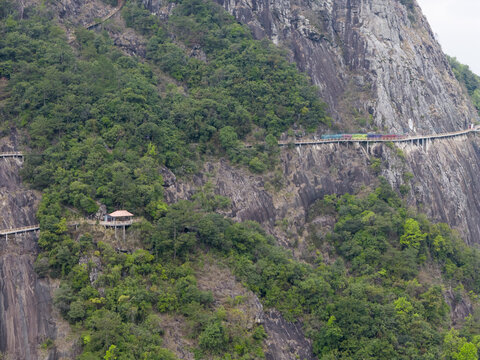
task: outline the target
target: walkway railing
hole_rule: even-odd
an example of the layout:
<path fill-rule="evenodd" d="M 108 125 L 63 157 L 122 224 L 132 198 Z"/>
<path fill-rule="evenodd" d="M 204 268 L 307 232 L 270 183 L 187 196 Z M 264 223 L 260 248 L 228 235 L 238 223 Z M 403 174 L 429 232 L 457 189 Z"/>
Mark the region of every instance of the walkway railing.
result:
<path fill-rule="evenodd" d="M 140 218 L 136 218 L 131 220 L 125 221 L 103 221 L 87 219 L 72 220 L 67 222 L 68 225 L 72 226 L 76 226 L 84 224 L 95 225 L 97 225 L 109 227 L 114 227 L 129 226 L 133 224 L 134 223 L 140 222 L 142 220 Z"/>
<path fill-rule="evenodd" d="M 129 220 L 127 221 L 100 221 L 99 224 L 103 226 L 110 227 L 131 226 L 134 222 L 134 220 Z"/>
<path fill-rule="evenodd" d="M 361 143 L 368 143 L 391 142 L 408 142 L 422 140 L 428 140 L 460 136 L 476 132 L 480 132 L 480 127 L 475 127 L 475 128 L 446 133 L 427 135 L 401 135 L 394 138 L 383 139 L 377 138 L 370 138 L 358 139 L 352 138 L 330 139 L 314 139 L 310 140 L 290 141 L 279 141 L 278 144 L 280 146 L 287 146 L 291 144 L 296 146 L 325 144 L 332 143 L 350 143 L 354 142 Z"/>
<path fill-rule="evenodd" d="M 24 157 L 24 153 L 22 152 L 2 152 L 4 153 L 0 153 L 0 158 L 22 158 Z"/>
<path fill-rule="evenodd" d="M 40 229 L 40 227 L 37 223 L 37 225 L 33 225 L 17 228 L 12 229 L 8 229 L 0 230 L 0 235 L 4 235 L 6 236 L 12 234 L 24 233 L 26 232 L 35 231 Z"/>

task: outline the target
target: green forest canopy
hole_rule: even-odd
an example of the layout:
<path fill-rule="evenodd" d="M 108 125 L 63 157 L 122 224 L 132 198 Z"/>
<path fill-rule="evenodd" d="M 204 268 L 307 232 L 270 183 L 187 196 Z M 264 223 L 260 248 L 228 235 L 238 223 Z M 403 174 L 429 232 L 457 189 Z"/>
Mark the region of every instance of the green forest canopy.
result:
<path fill-rule="evenodd" d="M 39 243 L 44 250 L 36 263 L 37 272 L 63 278 L 62 285 L 56 296 L 56 303 L 67 320 L 82 330 L 83 354 L 80 359 L 98 358 L 114 344 L 119 359 L 141 358 L 156 359 L 152 354 L 162 347 L 162 313 L 187 319 L 190 338 L 199 339 L 192 350 L 197 358 L 242 359 L 263 359 L 262 342 L 266 335 L 261 325 L 246 330 L 233 321 L 236 305 L 243 299 L 235 299 L 226 307 L 216 307 L 211 292 L 199 290 L 195 274 L 206 261 L 230 267 L 237 278 L 260 298 L 265 307 L 279 309 L 290 322 L 301 318 L 306 333 L 313 341 L 314 352 L 321 359 L 475 359 L 480 342 L 479 329 L 480 312 L 474 311 L 459 330 L 452 330 L 449 309 L 444 296 L 445 286 L 452 287 L 456 302 L 467 296 L 477 306 L 477 294 L 480 289 L 479 251 L 468 247 L 446 224 L 432 224 L 426 218 L 407 209 L 385 180 L 381 180 L 378 188 L 361 196 L 327 196 L 310 207 L 309 218 L 332 216 L 337 221 L 331 233 L 318 232 L 313 225 L 310 230 L 309 256 L 301 261 L 294 259 L 254 222 L 237 223 L 209 210 L 220 200 L 210 193 L 191 201 L 181 201 L 170 206 L 155 223 L 144 222 L 137 226 L 144 248 L 129 254 L 117 252 L 107 243 L 95 241 L 87 232 L 74 241 L 62 223 L 44 224 Z M 433 267 L 440 269 L 443 280 L 425 281 L 424 271 Z M 92 284 L 89 273 L 100 268 L 99 277 Z M 79 264 L 79 258 L 90 258 L 89 264 Z M 165 351 L 160 359 L 170 359 L 173 355 Z"/>
<path fill-rule="evenodd" d="M 228 206 L 228 201 L 208 191 L 192 200 L 166 206 L 160 170 L 166 166 L 183 176 L 198 171 L 198 162 L 207 156 L 228 156 L 232 162 L 247 165 L 252 171 L 263 172 L 275 163 L 274 138 L 295 124 L 310 129 L 330 123 L 323 106 L 307 79 L 285 60 L 284 53 L 269 42 L 253 40 L 248 30 L 210 1 L 182 0 L 168 22 L 160 22 L 135 1 L 129 1 L 122 13 L 128 25 L 149 38 L 145 64 L 116 50 L 106 31 L 98 34 L 78 28 L 73 49 L 47 7 L 26 8 L 22 20 L 15 11 L 15 2 L 0 1 L 0 76 L 8 79 L 9 98 L 2 112 L 4 133 L 14 126 L 24 131 L 27 145 L 43 156 L 29 156 L 24 173 L 25 179 L 44 192 L 38 215 L 42 230 L 39 245 L 43 249 L 34 266 L 39 274 L 63 279 L 54 301 L 64 317 L 81 332 L 82 359 L 175 359 L 175 355 L 163 347 L 162 314 L 180 317 L 188 323 L 188 336 L 196 340 L 191 350 L 197 358 L 246 359 L 264 358 L 262 343 L 266 335 L 260 324 L 246 330 L 231 320 L 236 307 L 216 308 L 212 293 L 200 289 L 195 275 L 205 260 L 228 266 L 240 280 L 261 299 L 265 306 L 279 309 L 288 320 L 302 320 L 319 359 L 475 359 L 479 342 L 479 313 L 473 313 L 459 330 L 451 330 L 449 308 L 445 301 L 443 284 L 452 287 L 457 302 L 468 295 L 475 305 L 480 288 L 478 251 L 467 247 L 445 224 L 433 224 L 409 210 L 383 179 L 377 189 L 364 196 L 345 195 L 322 198 L 310 209 L 309 217 L 332 216 L 337 224 L 329 235 L 312 228 L 310 242 L 311 256 L 299 262 L 254 222 L 234 223 L 213 211 Z M 66 225 L 66 205 L 89 215 L 96 212 L 100 201 L 110 208 L 125 207 L 147 218 L 134 229 L 141 234 L 142 248 L 128 255 L 84 232 L 74 237 Z M 440 269 L 443 280 L 438 283 L 423 282 L 419 274 L 429 265 Z M 207 60 L 190 55 L 190 49 L 198 45 Z M 242 149 L 240 138 L 257 143 L 252 149 Z M 100 273 L 96 281 L 89 281 L 92 271 Z"/>
<path fill-rule="evenodd" d="M 312 129 L 329 120 L 315 90 L 285 57 L 281 51 L 268 42 L 254 41 L 247 30 L 210 2 L 192 0 L 179 3 L 169 23 L 162 24 L 133 1 L 123 10 L 128 23 L 148 35 L 147 56 L 152 62 L 143 63 L 118 51 L 106 32 L 98 34 L 82 29 L 76 30 L 76 50 L 69 47 L 64 33 L 55 23 L 48 10 L 27 8 L 24 13 L 25 19 L 20 21 L 5 1 L 1 26 L 0 76 L 9 79 L 10 98 L 4 111 L 6 118 L 28 132 L 28 145 L 35 152 L 41 152 L 44 157 L 30 157 L 24 176 L 36 188 L 53 192 L 61 203 L 72 205 L 88 214 L 96 212 L 96 199 L 111 208 L 122 206 L 152 217 L 162 197 L 159 167 L 167 166 L 178 174 L 188 174 L 198 170 L 202 156 L 226 152 L 232 161 L 248 165 L 252 171 L 262 172 L 273 166 L 275 154 L 263 145 L 263 139 L 273 138 L 295 124 Z M 189 56 L 187 50 L 171 40 L 172 31 L 188 47 L 194 42 L 202 45 L 208 61 Z M 167 84 L 165 94 L 159 94 L 159 68 L 173 79 Z M 239 141 L 253 134 L 260 140 L 258 147 L 244 149 Z"/>
<path fill-rule="evenodd" d="M 479 113 L 480 115 L 480 77 L 471 71 L 468 65 L 461 64 L 455 57 L 451 57 L 447 56 L 448 60 L 457 79 L 460 83 L 464 85 L 466 89 L 472 100 L 473 104 Z"/>

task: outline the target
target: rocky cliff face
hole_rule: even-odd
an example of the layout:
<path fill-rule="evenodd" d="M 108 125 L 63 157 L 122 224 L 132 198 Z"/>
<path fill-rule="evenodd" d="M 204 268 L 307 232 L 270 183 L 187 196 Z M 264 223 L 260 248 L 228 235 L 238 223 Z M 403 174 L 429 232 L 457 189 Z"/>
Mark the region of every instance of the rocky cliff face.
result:
<path fill-rule="evenodd" d="M 0 239 L 0 353 L 7 353 L 7 359 L 55 359 L 55 350 L 40 351 L 40 347 L 46 340 L 55 338 L 55 325 L 51 316 L 51 304 L 50 287 L 47 281 L 38 278 L 33 268 L 33 263 L 37 255 L 36 235 L 32 233 L 8 236 L 8 241 L 4 235 Z M 21 185 L 20 173 L 21 161 L 17 159 L 0 159 L 0 229 L 16 228 L 35 224 L 35 214 L 39 199 L 38 194 L 25 188 Z M 1 139 L 0 144 L 0 152 L 14 150 L 14 139 Z"/>
<path fill-rule="evenodd" d="M 308 73 L 319 88 L 322 98 L 327 102 L 339 128 L 354 131 L 371 121 L 370 127 L 394 133 L 436 133 L 462 129 L 479 118 L 454 77 L 445 57 L 420 9 L 416 4 L 407 7 L 398 0 L 324 0 L 320 1 L 306 0 L 215 0 L 240 21 L 248 25 L 256 38 L 267 37 L 290 50 L 291 59 L 303 70 Z M 410 205 L 420 205 L 434 220 L 446 222 L 459 229 L 469 243 L 480 242 L 480 230 L 477 224 L 480 218 L 480 186 L 477 175 L 480 163 L 478 138 L 471 137 L 437 142 L 427 151 L 420 147 L 406 146 L 406 160 L 402 170 L 414 173 L 414 191 L 409 198 Z M 304 206 L 309 204 L 324 193 L 334 188 L 321 185 L 312 175 L 321 170 L 327 159 L 338 158 L 338 149 L 301 149 L 301 158 L 285 154 L 283 158 L 284 174 L 288 177 L 288 168 L 294 168 L 294 184 L 298 191 L 293 191 L 294 204 Z M 338 183 L 338 190 L 356 188 L 350 181 L 359 182 L 362 178 L 331 175 L 331 180 L 325 177 L 324 181 Z M 332 161 L 341 174 L 355 168 L 355 163 L 369 161 L 354 157 L 342 162 Z M 391 167 L 382 172 L 395 187 L 402 183 L 400 171 Z"/>
<path fill-rule="evenodd" d="M 206 164 L 203 172 L 195 177 L 192 182 L 184 182 L 177 179 L 173 180 L 172 175 L 164 174 L 166 198 L 170 202 L 174 202 L 181 198 L 188 198 L 194 193 L 194 189 L 200 187 L 208 181 L 212 182 L 217 192 L 231 199 L 232 203 L 230 211 L 227 215 L 239 221 L 254 220 L 259 222 L 282 243 L 286 246 L 290 246 L 299 236 L 305 224 L 308 208 L 318 199 L 328 194 L 356 193 L 361 187 L 375 182 L 375 177 L 369 168 L 370 156 L 362 146 L 353 146 L 347 147 L 332 144 L 324 146 L 305 147 L 282 151 L 281 158 L 281 189 L 274 190 L 272 185 L 273 179 L 263 176 L 253 175 L 246 170 L 233 167 L 225 161 Z M 282 222 L 284 226 L 276 226 Z M 290 238 L 287 233 L 292 234 Z"/>
<path fill-rule="evenodd" d="M 376 186 L 376 176 L 370 167 L 374 159 L 380 159 L 382 163 L 380 172 L 397 190 L 403 185 L 411 189 L 405 199 L 408 203 L 426 213 L 431 219 L 441 222 L 446 222 L 460 231 L 467 242 L 478 243 L 480 236 L 479 222 L 474 219 L 480 219 L 480 180 L 476 174 L 480 173 L 480 148 L 478 134 L 424 143 L 406 143 L 392 149 L 380 143 L 368 148 L 355 144 L 334 144 L 303 147 L 282 151 L 281 160 L 282 189 L 273 191 L 270 177 L 252 175 L 244 170 L 232 167 L 225 161 L 205 164 L 203 175 L 196 176 L 192 182 L 183 182 L 174 178 L 172 174 L 164 174 L 167 201 L 174 202 L 179 198 L 189 198 L 197 188 L 209 181 L 213 183 L 217 192 L 232 199 L 232 207 L 228 215 L 238 220 L 255 220 L 261 223 L 285 245 L 290 246 L 295 242 L 302 241 L 308 234 L 304 231 L 308 208 L 317 200 L 328 194 L 357 193 L 365 187 Z M 414 174 L 411 180 L 404 178 L 407 173 Z"/>
<path fill-rule="evenodd" d="M 267 37 L 290 50 L 291 60 L 310 75 L 330 109 L 339 128 L 353 131 L 364 126 L 394 133 L 432 133 L 462 129 L 477 116 L 455 79 L 444 56 L 418 6 L 408 8 L 399 0 L 215 0 L 240 21 L 248 25 L 256 38 Z M 231 217 L 241 220 L 253 219 L 262 223 L 288 246 L 302 233 L 308 208 L 317 199 L 332 193 L 356 192 L 373 183 L 376 177 L 369 168 L 373 155 L 383 160 L 382 174 L 397 188 L 404 183 L 403 173 L 410 172 L 415 176 L 409 183 L 412 189 L 408 197 L 409 203 L 420 207 L 434 219 L 447 222 L 461 231 L 469 243 L 480 243 L 480 141 L 472 136 L 434 142 L 424 147 L 412 144 L 400 145 L 402 157 L 394 150 L 380 144 L 369 149 L 360 146 L 330 145 L 282 150 L 280 167 L 283 185 L 279 191 L 272 190 L 268 177 L 256 176 L 221 161 L 205 164 L 205 173 L 214 174 L 208 180 L 214 182 L 217 192 L 232 199 Z M 36 359 L 36 346 L 48 337 L 55 337 L 53 328 L 48 322 L 48 293 L 43 282 L 32 274 L 32 256 L 35 252 L 34 238 L 25 237 L 13 244 L 0 243 L 0 350 L 21 358 Z M 15 159 L 0 164 L 1 228 L 32 223 L 37 197 L 20 186 Z M 312 359 L 310 343 L 304 339 L 299 326 L 287 323 L 276 313 L 267 313 L 265 327 L 269 334 L 269 356 L 273 359 L 291 359 L 293 353 Z M 60 16 L 65 23 L 88 24 L 90 20 L 107 14 L 109 10 L 99 1 L 63 0 L 57 3 Z M 194 189 L 207 181 L 206 175 L 199 174 L 191 181 L 180 181 L 167 171 L 164 175 L 167 198 L 172 202 L 179 198 L 189 198 Z M 142 55 L 144 44 L 132 35 L 132 41 L 126 39 L 120 36 L 115 41 L 129 53 Z M 159 17 L 167 17 L 173 7 L 159 0 L 144 0 L 145 5 Z M 286 220 L 283 231 L 277 224 Z"/>
<path fill-rule="evenodd" d="M 298 64 L 299 68 L 307 72 L 321 91 L 322 96 L 339 122 L 345 122 L 351 115 L 352 110 L 362 111 L 372 115 L 374 124 L 379 128 L 398 133 L 414 131 L 409 126 L 409 119 L 416 130 L 431 133 L 462 128 L 476 116 L 471 104 L 464 97 L 443 54 L 418 6 L 407 7 L 399 0 L 323 0 L 319 1 L 307 0 L 216 0 L 240 21 L 248 25 L 257 38 L 268 37 L 278 44 L 283 45 L 290 49 L 292 59 Z"/>
<path fill-rule="evenodd" d="M 426 147 L 411 145 L 400 145 L 406 156 L 405 166 L 415 175 L 411 185 L 413 190 L 409 195 L 409 203 L 424 211 L 430 218 L 442 222 L 446 222 L 459 230 L 466 242 L 471 245 L 480 243 L 480 180 L 478 176 L 480 169 L 480 142 L 477 134 L 472 136 L 455 138 L 434 142 Z M 384 174 L 390 182 L 398 186 L 402 177 L 397 168 L 385 169 Z"/>
<path fill-rule="evenodd" d="M 391 133 L 438 133 L 462 129 L 477 120 L 478 116 L 454 76 L 443 53 L 419 7 L 415 4 L 408 8 L 397 0 L 358 0 L 330 1 L 284 0 L 280 1 L 258 0 L 215 0 L 240 21 L 248 25 L 257 39 L 266 37 L 290 50 L 291 60 L 297 63 L 298 67 L 309 74 L 332 112 L 339 131 L 357 131 L 363 127 Z M 275 223 L 288 216 L 297 229 L 304 225 L 306 209 L 316 200 L 326 194 L 356 191 L 363 185 L 370 185 L 374 177 L 368 169 L 370 155 L 359 149 L 355 152 L 344 147 L 326 146 L 283 152 L 282 163 L 285 190 L 278 193 L 265 190 L 265 179 L 232 168 L 223 162 L 208 165 L 204 170 L 217 172 L 216 184 L 219 193 L 230 197 L 234 201 L 231 215 L 240 220 L 254 219 L 273 229 Z M 460 231 L 468 243 L 480 243 L 480 230 L 477 224 L 480 217 L 480 185 L 476 176 L 480 163 L 478 137 L 472 136 L 451 140 L 437 141 L 429 146 L 401 145 L 406 157 L 400 164 L 393 166 L 396 154 L 381 146 L 376 153 L 388 166 L 381 172 L 395 188 L 403 184 L 402 173 L 410 172 L 415 176 L 411 184 L 413 190 L 408 197 L 409 205 L 418 206 L 434 220 L 446 222 Z M 183 184 L 168 187 L 169 200 L 189 196 L 191 188 L 204 182 L 197 177 L 193 184 Z M 154 13 L 164 18 L 172 8 L 161 7 L 162 1 L 149 0 L 143 4 Z"/>
<path fill-rule="evenodd" d="M 299 68 L 310 75 L 333 114 L 336 126 L 343 131 L 355 131 L 363 127 L 394 133 L 436 133 L 461 129 L 479 118 L 456 80 L 419 7 L 415 4 L 406 7 L 401 0 L 215 0 L 240 21 L 248 25 L 257 39 L 266 37 L 290 50 L 291 59 L 297 63 Z M 305 148 L 296 154 L 286 151 L 282 156 L 284 182 L 288 191 L 286 197 L 264 189 L 265 179 L 234 169 L 224 162 L 208 165 L 206 171 L 214 169 L 218 174 L 218 192 L 232 198 L 233 204 L 232 216 L 242 220 L 253 219 L 270 226 L 290 213 L 297 213 L 296 221 L 302 226 L 301 214 L 319 197 L 331 192 L 355 191 L 362 184 L 369 185 L 373 178 L 368 172 L 369 158 L 360 151 L 355 154 L 342 148 Z M 479 200 L 480 186 L 474 174 L 478 171 L 480 160 L 478 139 L 470 137 L 459 140 L 436 142 L 427 152 L 425 148 L 407 146 L 405 164 L 397 167 L 388 166 L 383 173 L 395 187 L 400 185 L 402 172 L 412 172 L 415 177 L 411 184 L 415 190 L 409 196 L 410 205 L 420 205 L 433 219 L 446 222 L 459 229 L 469 243 L 480 242 L 480 230 L 476 224 L 480 218 Z M 55 5 L 63 22 L 83 24 L 112 10 L 98 1 L 64 0 Z M 200 174 L 193 183 L 170 185 L 168 192 L 170 200 L 189 196 L 193 188 L 205 182 Z M 116 41 L 131 54 L 143 54 L 143 41 L 132 35 L 126 46 L 118 29 L 111 32 Z M 167 18 L 174 8 L 172 4 L 162 0 L 145 0 L 144 5 L 162 19 Z M 387 163 L 394 160 L 392 156 L 385 155 Z M 454 204 L 455 209 L 446 208 L 444 204 Z M 319 172 L 324 175 L 321 181 L 318 177 Z M 389 154 L 385 149 L 378 154 Z"/>

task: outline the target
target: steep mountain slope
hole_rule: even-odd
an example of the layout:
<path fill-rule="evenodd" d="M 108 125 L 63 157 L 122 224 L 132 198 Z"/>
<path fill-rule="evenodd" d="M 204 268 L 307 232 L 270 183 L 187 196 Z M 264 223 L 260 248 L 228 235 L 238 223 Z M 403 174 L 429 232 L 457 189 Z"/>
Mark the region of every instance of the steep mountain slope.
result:
<path fill-rule="evenodd" d="M 154 17 L 131 1 L 123 14 L 131 29 L 126 32 L 119 13 L 97 33 L 68 29 L 69 44 L 61 30 L 49 23 L 60 13 L 62 27 L 71 28 L 70 20 L 83 26 L 113 10 L 99 2 L 67 1 L 36 10 L 26 8 L 25 19 L 5 16 L 1 72 L 12 80 L 6 118 L 25 131 L 25 139 L 46 156 L 28 162 L 24 177 L 45 193 L 38 214 L 41 225 L 39 273 L 63 279 L 55 301 L 64 318 L 81 329 L 82 359 L 123 356 L 164 359 L 229 357 L 278 359 L 327 357 L 356 358 L 422 358 L 455 357 L 462 351 L 476 352 L 478 271 L 478 253 L 468 248 L 445 225 L 434 225 L 406 206 L 378 175 L 382 174 L 410 203 L 459 228 L 474 243 L 480 230 L 466 215 L 478 216 L 478 140 L 470 136 L 426 145 L 377 145 L 372 147 L 333 145 L 277 151 L 274 136 L 293 126 L 300 133 L 313 125 L 325 132 L 328 119 L 305 79 L 284 62 L 282 52 L 265 42 L 254 42 L 245 30 L 208 1 L 186 0 L 179 2 L 144 1 Z M 293 60 L 310 72 L 329 103 L 338 129 L 407 131 L 409 118 L 428 110 L 431 118 L 411 124 L 425 131 L 456 129 L 469 121 L 470 106 L 452 77 L 414 5 L 406 7 L 397 2 L 341 3 L 225 3 L 226 8 L 251 26 L 258 38 L 268 34 L 276 43 L 291 46 Z M 79 212 L 92 217 L 101 207 L 130 206 L 147 219 L 128 232 L 128 240 L 122 244 L 106 230 L 86 225 L 74 230 L 63 218 Z M 258 219 L 277 240 L 252 223 L 235 224 L 217 213 L 242 221 Z M 20 179 L 5 175 L 9 183 L 6 197 L 14 198 Z M 34 311 L 25 318 L 16 316 L 13 328 L 35 321 Z M 36 281 L 29 258 L 24 278 Z M 306 22 L 324 19 L 325 32 Z M 243 148 L 236 132 L 255 145 Z M 53 340 L 55 333 L 50 329 L 38 332 Z M 348 192 L 360 195 L 339 197 L 323 196 Z M 447 330 L 454 324 L 462 328 L 462 334 Z M 0 339 L 12 342 L 4 330 Z M 260 301 L 270 309 L 263 315 Z M 140 63 L 130 55 L 145 56 Z M 14 353 L 18 347 L 14 343 L 7 350 Z M 9 262 L 5 274 L 16 268 Z M 278 248 L 278 241 L 290 250 Z"/>
<path fill-rule="evenodd" d="M 466 128 L 469 124 L 478 120 L 478 115 L 456 80 L 420 9 L 416 4 L 391 0 L 359 2 L 351 1 L 320 2 L 298 1 L 218 1 L 239 20 L 248 25 L 257 39 L 266 37 L 289 49 L 291 60 L 308 73 L 319 88 L 335 119 L 334 126 L 346 132 L 366 129 L 397 133 L 415 133 L 426 134 Z M 398 190 L 401 185 L 410 185 L 413 190 L 408 196 L 409 204 L 422 208 L 431 218 L 448 223 L 460 231 L 468 243 L 480 242 L 480 231 L 475 220 L 480 218 L 480 192 L 478 177 L 474 176 L 479 170 L 478 138 L 469 137 L 453 141 L 442 141 L 427 147 L 405 146 L 405 161 L 399 161 L 397 166 L 388 166 L 380 171 Z M 291 164 L 292 155 L 283 155 L 282 168 L 302 169 L 291 183 L 287 172 L 283 172 L 289 195 L 288 200 L 276 192 L 273 197 L 258 187 L 262 180 L 229 181 L 227 186 L 221 185 L 222 193 L 233 198 L 235 212 L 239 219 L 254 219 L 270 226 L 283 219 L 285 213 L 297 213 L 294 222 L 301 228 L 304 221 L 302 217 L 309 205 L 330 190 L 321 184 L 332 183 L 338 184 L 329 191 L 354 191 L 364 184 L 369 184 L 370 180 L 352 182 L 352 177 L 335 176 L 325 166 L 325 162 L 341 171 L 350 172 L 359 164 L 366 161 L 363 151 L 350 153 L 343 147 L 338 148 L 302 150 L 300 158 Z M 172 9 L 161 8 L 162 1 L 143 2 L 153 13 L 168 16 Z M 388 155 L 389 150 L 384 147 L 376 153 L 388 163 L 393 162 L 395 151 Z M 176 186 L 176 193 L 188 195 L 189 184 Z M 411 173 L 415 176 L 408 184 L 404 184 L 402 173 Z M 228 169 L 214 182 L 223 185 Z M 445 204 L 455 204 L 455 210 L 445 209 Z M 345 161 L 332 159 L 345 156 Z M 323 180 L 315 175 L 324 173 Z"/>
<path fill-rule="evenodd" d="M 345 131 L 357 131 L 361 126 L 393 133 L 438 133 L 449 130 L 459 130 L 478 120 L 478 115 L 456 80 L 419 7 L 413 2 L 371 0 L 367 1 L 233 1 L 217 1 L 240 21 L 248 25 L 257 38 L 267 37 L 289 49 L 291 58 L 301 69 L 306 71 L 319 88 L 323 99 L 327 102 L 339 128 Z M 422 207 L 432 218 L 446 222 L 460 230 L 468 243 L 479 243 L 480 230 L 476 224 L 480 218 L 480 189 L 477 176 L 480 162 L 478 140 L 469 138 L 464 141 L 450 141 L 435 145 L 427 151 L 407 146 L 405 171 L 414 173 L 414 191 L 409 197 L 409 203 Z M 399 186 L 402 182 L 399 172 L 391 168 L 382 172 L 394 185 Z M 303 159 L 321 156 L 317 150 L 306 150 L 299 162 L 304 163 Z M 308 187 L 308 180 L 297 183 L 297 187 Z M 322 193 L 310 190 L 312 200 Z M 445 209 L 445 204 L 455 204 L 455 210 Z M 322 171 L 312 163 L 314 171 Z"/>
<path fill-rule="evenodd" d="M 44 279 L 39 279 L 33 268 L 33 264 L 38 253 L 37 236 L 31 233 L 11 235 L 7 238 L 3 235 L 0 240 L 0 353 L 7 354 L 15 359 L 37 359 L 40 347 L 44 342 L 55 337 L 55 325 L 51 318 L 52 305 L 49 282 Z M 19 172 L 21 164 L 19 159 L 0 159 L 0 229 L 16 228 L 36 224 L 35 213 L 39 200 L 39 194 L 27 189 L 21 185 Z M 0 152 L 13 151 L 17 140 L 13 137 L 0 139 Z M 46 358 L 53 359 L 53 351 L 46 351 Z"/>
<path fill-rule="evenodd" d="M 419 7 L 413 2 L 393 0 L 346 1 L 257 1 L 253 2 L 232 0 L 219 2 L 240 21 L 247 24 L 258 38 L 265 36 L 291 49 L 292 59 L 311 76 L 340 122 L 345 122 L 352 107 L 358 107 L 359 111 L 373 115 L 373 122 L 378 128 L 397 133 L 410 132 L 408 120 L 411 119 L 418 132 L 433 133 L 466 127 L 476 117 L 470 102 L 464 98 L 445 57 Z M 360 99 L 360 93 L 364 93 L 364 98 Z"/>

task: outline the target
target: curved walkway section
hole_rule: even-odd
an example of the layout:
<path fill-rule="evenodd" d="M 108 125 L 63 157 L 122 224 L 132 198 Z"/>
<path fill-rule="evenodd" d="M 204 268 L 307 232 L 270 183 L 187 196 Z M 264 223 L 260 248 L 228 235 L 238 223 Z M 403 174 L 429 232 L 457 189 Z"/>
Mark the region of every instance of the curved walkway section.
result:
<path fill-rule="evenodd" d="M 292 142 L 290 141 L 279 141 L 278 144 L 280 146 L 287 146 L 291 144 L 296 146 L 311 145 L 327 144 L 332 143 L 351 143 L 355 142 L 360 143 L 367 143 L 390 142 L 409 142 L 438 139 L 455 137 L 469 134 L 470 133 L 480 132 L 480 126 L 459 131 L 438 134 L 426 135 L 399 135 L 394 138 L 385 139 L 375 138 L 357 139 L 353 138 L 349 139 L 322 139 L 304 140 Z"/>
<path fill-rule="evenodd" d="M 85 26 L 86 29 L 90 29 L 106 21 L 112 17 L 116 14 L 122 9 L 125 4 L 125 0 L 119 0 L 117 5 L 118 6 L 113 9 L 105 16 L 101 19 L 97 21 L 95 21 Z"/>

